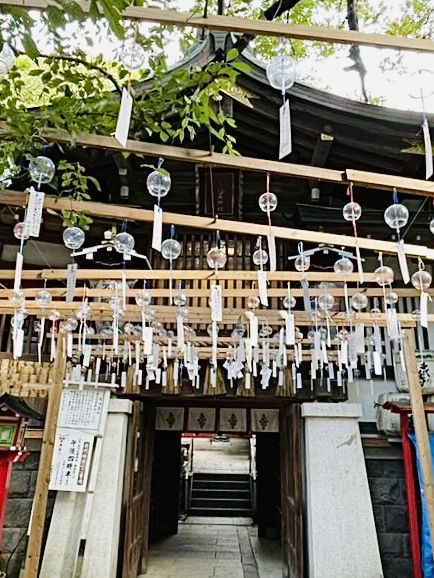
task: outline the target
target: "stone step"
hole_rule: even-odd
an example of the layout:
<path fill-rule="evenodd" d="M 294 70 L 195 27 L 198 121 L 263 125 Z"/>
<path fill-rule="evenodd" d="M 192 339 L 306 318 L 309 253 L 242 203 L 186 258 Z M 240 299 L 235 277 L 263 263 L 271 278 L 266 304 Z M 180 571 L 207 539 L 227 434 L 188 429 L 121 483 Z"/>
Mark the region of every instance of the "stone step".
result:
<path fill-rule="evenodd" d="M 211 497 L 215 498 L 242 499 L 250 499 L 250 489 L 222 488 L 217 489 L 213 488 L 199 488 L 193 487 L 192 492 L 192 498 L 206 498 Z"/>
<path fill-rule="evenodd" d="M 188 512 L 190 516 L 218 517 L 251 517 L 253 512 L 249 509 L 241 508 L 209 508 L 191 507 Z"/>
<path fill-rule="evenodd" d="M 231 509 L 235 508 L 248 509 L 250 508 L 250 499 L 233 499 L 223 498 L 219 499 L 211 498 L 192 498 L 191 503 L 191 507 L 195 508 L 196 507 L 211 509 L 229 508 Z"/>

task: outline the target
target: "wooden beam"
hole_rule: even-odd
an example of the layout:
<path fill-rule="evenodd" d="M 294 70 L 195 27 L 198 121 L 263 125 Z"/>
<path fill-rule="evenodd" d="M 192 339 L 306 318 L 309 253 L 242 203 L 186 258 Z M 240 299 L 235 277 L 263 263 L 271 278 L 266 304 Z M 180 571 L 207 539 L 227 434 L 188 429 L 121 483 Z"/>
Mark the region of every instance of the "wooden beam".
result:
<path fill-rule="evenodd" d="M 65 210 L 72 210 L 81 211 L 91 215 L 114 220 L 125 220 L 143 222 L 153 222 L 153 211 L 122 205 L 115 205 L 108 203 L 99 203 L 87 201 L 72 201 L 68 199 L 58 199 L 54 197 L 45 196 L 44 208 L 58 211 Z M 163 219 L 165 224 L 172 224 L 176 226 L 201 230 L 221 231 L 244 235 L 267 236 L 269 229 L 267 225 L 195 216 L 164 212 Z M 353 236 L 274 226 L 272 230 L 276 238 L 342 247 L 356 247 L 356 241 Z M 360 249 L 397 254 L 397 244 L 393 242 L 359 237 L 357 242 Z M 25 207 L 27 203 L 27 193 L 3 189 L 0 193 L 0 204 Z M 411 257 L 420 257 L 427 260 L 434 260 L 434 250 L 423 246 L 406 244 L 406 254 Z"/>
<path fill-rule="evenodd" d="M 197 14 L 172 10 L 163 10 L 138 6 L 129 6 L 124 13 L 124 17 L 159 24 L 230 32 L 243 34 L 273 36 L 313 41 L 312 40 L 330 43 L 363 45 L 400 50 L 406 50 L 424 52 L 434 52 L 434 42 L 429 39 L 418 39 L 348 30 L 343 30 L 326 27 L 317 27 L 235 17 L 216 15 L 210 15 L 206 17 Z M 45 0 L 0 0 L 0 5 L 12 5 L 30 9 L 44 10 L 50 3 Z M 87 10 L 88 4 L 83 3 L 83 7 Z"/>
<path fill-rule="evenodd" d="M 30 529 L 23 578 L 37 578 L 39 571 L 39 567 L 44 530 L 48 497 L 48 491 L 57 424 L 64 378 L 65 368 L 64 345 L 64 336 L 61 332 L 58 339 L 55 365 L 52 384 L 49 393 L 48 406 L 45 421 L 44 431 L 33 506 L 33 512 L 30 524 Z"/>
<path fill-rule="evenodd" d="M 127 280 L 167 280 L 171 278 L 175 280 L 232 280 L 257 281 L 257 271 L 222 271 L 217 274 L 212 270 L 165 270 L 125 269 Z M 116 267 L 116 269 L 77 269 L 77 280 L 121 280 L 124 270 Z M 38 269 L 33 270 L 23 270 L 22 279 L 29 280 L 39 279 L 44 280 L 67 280 L 67 269 Z M 345 277 L 334 272 L 308 272 L 304 275 L 308 281 L 341 282 L 345 280 L 349 282 L 358 282 L 358 274 L 354 273 Z M 296 282 L 301 280 L 301 274 L 296 271 L 277 271 L 268 273 L 267 277 L 269 281 Z M 11 269 L 0 270 L 0 280 L 12 280 L 15 276 L 15 271 Z M 367 283 L 374 281 L 374 273 L 365 273 L 365 279 Z"/>
<path fill-rule="evenodd" d="M 76 145 L 115 151 L 122 151 L 146 156 L 157 157 L 217 167 L 224 167 L 247 171 L 270 173 L 310 180 L 324 181 L 347 184 L 353 180 L 348 176 L 360 173 L 349 169 L 342 171 L 291 163 L 282 162 L 243 156 L 236 156 L 196 149 L 192 149 L 131 140 L 127 140 L 127 145 L 124 149 L 113 137 L 93 134 L 79 134 L 74 141 Z M 367 172 L 360 175 L 359 186 L 388 190 L 392 190 L 396 187 L 402 192 L 417 195 L 434 196 L 434 182 L 417 179 L 406 178 Z M 71 144 L 71 137 L 64 131 L 56 129 L 45 129 L 41 134 L 46 140 L 66 144 Z"/>
<path fill-rule="evenodd" d="M 418 450 L 418 456 L 421 468 L 424 489 L 425 503 L 430 531 L 431 539 L 432 544 L 434 540 L 434 476 L 429 437 L 422 393 L 415 353 L 416 349 L 416 345 L 413 332 L 408 330 L 404 332 L 403 343 L 407 377 L 409 388 L 413 419 L 413 423 L 415 431 Z"/>

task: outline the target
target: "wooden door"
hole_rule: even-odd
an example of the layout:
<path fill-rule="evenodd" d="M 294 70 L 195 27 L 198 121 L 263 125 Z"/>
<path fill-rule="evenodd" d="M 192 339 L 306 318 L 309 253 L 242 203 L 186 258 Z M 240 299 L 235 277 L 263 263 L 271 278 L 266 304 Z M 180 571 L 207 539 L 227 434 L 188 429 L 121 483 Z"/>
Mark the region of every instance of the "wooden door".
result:
<path fill-rule="evenodd" d="M 281 481 L 282 551 L 285 576 L 289 578 L 304 578 L 305 572 L 305 555 L 303 503 L 303 477 L 304 457 L 303 424 L 301 416 L 301 404 L 294 404 L 280 411 L 281 459 Z"/>
<path fill-rule="evenodd" d="M 154 458 L 152 478 L 150 540 L 158 539 L 178 533 L 181 463 L 181 433 L 168 431 L 156 431 L 154 441 Z"/>
<path fill-rule="evenodd" d="M 259 537 L 278 539 L 281 533 L 281 501 L 280 478 L 280 441 L 278 433 L 256 433 L 256 518 Z"/>
<path fill-rule="evenodd" d="M 125 537 L 121 576 L 125 578 L 137 578 L 137 575 L 146 570 L 146 563 L 149 535 L 149 520 L 153 451 L 154 425 L 154 410 L 143 406 L 142 402 L 135 402 L 133 412 L 129 440 L 129 447 L 127 463 L 126 488 Z"/>

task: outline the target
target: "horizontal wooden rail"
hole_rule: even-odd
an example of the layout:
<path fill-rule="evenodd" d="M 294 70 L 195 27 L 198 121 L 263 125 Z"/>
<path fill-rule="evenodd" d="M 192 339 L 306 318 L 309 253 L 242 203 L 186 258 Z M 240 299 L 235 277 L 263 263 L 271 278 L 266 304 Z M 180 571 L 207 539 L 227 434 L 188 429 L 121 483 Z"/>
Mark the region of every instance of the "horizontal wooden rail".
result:
<path fill-rule="evenodd" d="M 204 16 L 187 12 L 180 12 L 173 10 L 163 10 L 138 6 L 129 6 L 124 13 L 124 17 L 165 25 L 223 31 L 246 34 L 284 37 L 311 41 L 315 40 L 329 43 L 365 45 L 398 50 L 408 50 L 422 52 L 434 52 L 434 42 L 429 39 L 417 39 L 373 33 L 335 29 L 328 27 L 317 27 L 235 17 L 216 15 Z M 50 2 L 46 0 L 0 0 L 0 5 L 12 5 L 30 9 L 44 10 Z M 83 3 L 83 7 L 88 10 L 88 3 Z"/>
<path fill-rule="evenodd" d="M 127 145 L 124 149 L 114 137 L 92 134 L 79 134 L 74 141 L 76 145 L 131 153 L 200 164 L 209 166 L 224 167 L 248 171 L 276 174 L 310 180 L 325 181 L 346 184 L 353 181 L 348 175 L 353 173 L 352 169 L 339 171 L 325 168 L 242 156 L 233 156 L 204 150 L 158 144 L 132 140 L 127 140 Z M 401 192 L 417 195 L 434 196 L 434 182 L 378 173 L 356 171 L 360 178 L 359 186 L 387 190 L 392 190 L 396 188 Z M 71 142 L 70 136 L 64 131 L 56 129 L 46 129 L 41 133 L 45 140 L 67 144 Z"/>
<path fill-rule="evenodd" d="M 221 271 L 217 273 L 211 270 L 167 270 L 125 269 L 127 280 L 167 280 L 171 278 L 175 280 L 230 280 L 257 281 L 257 271 Z M 77 280 L 122 280 L 124 269 L 77 269 Z M 30 270 L 23 270 L 22 278 L 28 280 L 67 280 L 67 269 L 38 269 Z M 332 272 L 307 272 L 304 277 L 311 282 L 337 282 L 346 280 L 350 282 L 358 282 L 358 273 L 353 273 L 345 277 Z M 267 277 L 269 281 L 294 282 L 300 282 L 302 277 L 300 273 L 295 271 L 277 271 L 268 273 Z M 14 279 L 15 273 L 13 269 L 0 270 L 0 281 Z M 365 273 L 365 282 L 374 282 L 374 273 Z"/>
<path fill-rule="evenodd" d="M 108 203 L 99 203 L 88 201 L 72 201 L 68 199 L 58 199 L 54 197 L 45 196 L 44 207 L 51 210 L 72 210 L 81 211 L 93 216 L 97 216 L 114 220 L 125 220 L 143 222 L 152 222 L 154 217 L 153 211 L 122 205 L 115 205 Z M 223 231 L 229 233 L 267 236 L 269 229 L 267 225 L 179 214 L 164 211 L 163 218 L 164 224 L 200 230 Z M 342 247 L 356 247 L 356 241 L 353 236 L 274 226 L 272 230 L 276 238 Z M 357 242 L 359 249 L 397 254 L 397 246 L 395 242 L 385 241 L 360 237 Z M 0 204 L 25 207 L 27 203 L 27 193 L 13 191 L 5 189 L 0 192 Z M 434 250 L 423 246 L 406 244 L 406 253 L 410 256 L 434 261 Z"/>

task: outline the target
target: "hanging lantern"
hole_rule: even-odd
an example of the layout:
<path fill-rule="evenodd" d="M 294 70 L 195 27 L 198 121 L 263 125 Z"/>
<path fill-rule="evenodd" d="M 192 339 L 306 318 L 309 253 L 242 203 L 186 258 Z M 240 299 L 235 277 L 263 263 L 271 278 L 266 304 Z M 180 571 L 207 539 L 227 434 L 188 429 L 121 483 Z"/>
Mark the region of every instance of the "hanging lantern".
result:
<path fill-rule="evenodd" d="M 393 283 L 394 279 L 394 273 L 391 268 L 387 266 L 382 265 L 374 271 L 375 280 L 379 286 L 384 287 Z"/>
<path fill-rule="evenodd" d="M 142 46 L 135 42 L 130 42 L 123 47 L 120 55 L 120 59 L 125 68 L 130 71 L 136 71 L 140 69 L 143 65 L 146 59 L 146 53 Z"/>
<path fill-rule="evenodd" d="M 53 179 L 55 172 L 55 166 L 53 162 L 50 158 L 43 156 L 37 156 L 30 161 L 29 168 L 29 172 L 31 180 L 39 184 L 44 184 L 49 183 Z"/>
<path fill-rule="evenodd" d="M 116 235 L 114 239 L 114 247 L 116 251 L 120 253 L 125 255 L 131 253 L 134 249 L 135 244 L 135 240 L 133 236 L 126 232 L 121 232 Z"/>
<path fill-rule="evenodd" d="M 170 174 L 160 168 L 153 171 L 148 175 L 146 185 L 147 183 L 148 192 L 153 196 L 159 199 L 167 195 L 170 189 L 171 185 L 171 179 Z"/>
<path fill-rule="evenodd" d="M 269 84 L 274 88 L 283 92 L 287 91 L 292 87 L 296 80 L 297 75 L 296 64 L 292 58 L 282 53 L 271 60 L 266 69 L 266 73 Z"/>
<path fill-rule="evenodd" d="M 225 266 L 227 259 L 226 253 L 224 247 L 215 246 L 210 249 L 207 254 L 207 263 L 209 267 L 216 270 L 221 269 Z"/>
<path fill-rule="evenodd" d="M 350 275 L 353 271 L 353 264 L 351 260 L 347 257 L 341 257 L 341 258 L 337 260 L 334 264 L 334 271 L 338 274 L 344 276 Z"/>
<path fill-rule="evenodd" d="M 307 272 L 310 267 L 310 256 L 300 255 L 295 259 L 294 265 L 296 270 L 300 272 Z"/>
<path fill-rule="evenodd" d="M 161 253 L 164 258 L 172 261 L 176 259 L 180 256 L 181 252 L 181 245 L 176 239 L 170 238 L 166 239 L 162 242 L 161 249 Z"/>
<path fill-rule="evenodd" d="M 260 303 L 259 297 L 252 295 L 248 297 L 247 302 L 247 307 L 250 309 L 256 309 L 259 307 Z"/>
<path fill-rule="evenodd" d="M 274 211 L 277 207 L 278 202 L 275 194 L 269 191 L 267 191 L 260 196 L 258 201 L 260 209 L 264 212 L 268 214 Z"/>
<path fill-rule="evenodd" d="M 43 308 L 47 307 L 51 304 L 52 300 L 52 296 L 51 295 L 48 291 L 44 290 L 41 290 L 36 293 L 35 298 L 36 303 L 41 307 L 43 307 Z"/>
<path fill-rule="evenodd" d="M 362 209 L 359 203 L 355 202 L 356 201 L 352 201 L 348 203 L 343 207 L 343 218 L 347 221 L 356 221 L 360 219 L 362 213 Z"/>
<path fill-rule="evenodd" d="M 386 223 L 391 229 L 398 230 L 406 226 L 409 216 L 409 212 L 407 208 L 403 205 L 398 203 L 394 203 L 385 210 L 384 217 Z"/>
<path fill-rule="evenodd" d="M 152 297 L 150 292 L 145 288 L 144 288 L 136 295 L 135 300 L 137 305 L 141 307 L 145 307 L 150 305 L 152 301 Z"/>
<path fill-rule="evenodd" d="M 282 303 L 284 308 L 289 310 L 294 308 L 296 305 L 296 300 L 292 295 L 288 295 L 283 298 Z"/>
<path fill-rule="evenodd" d="M 68 249 L 75 250 L 79 249 L 83 244 L 85 240 L 85 232 L 80 228 L 75 226 L 73 227 L 69 227 L 64 230 L 63 235 L 63 241 L 65 245 Z"/>
<path fill-rule="evenodd" d="M 318 297 L 318 306 L 321 310 L 326 311 L 330 311 L 333 307 L 335 302 L 335 298 L 330 294 L 328 293 L 324 293 Z"/>
<path fill-rule="evenodd" d="M 268 260 L 268 254 L 265 250 L 261 249 L 257 249 L 253 254 L 252 258 L 253 262 L 256 266 L 262 267 L 267 264 Z"/>

